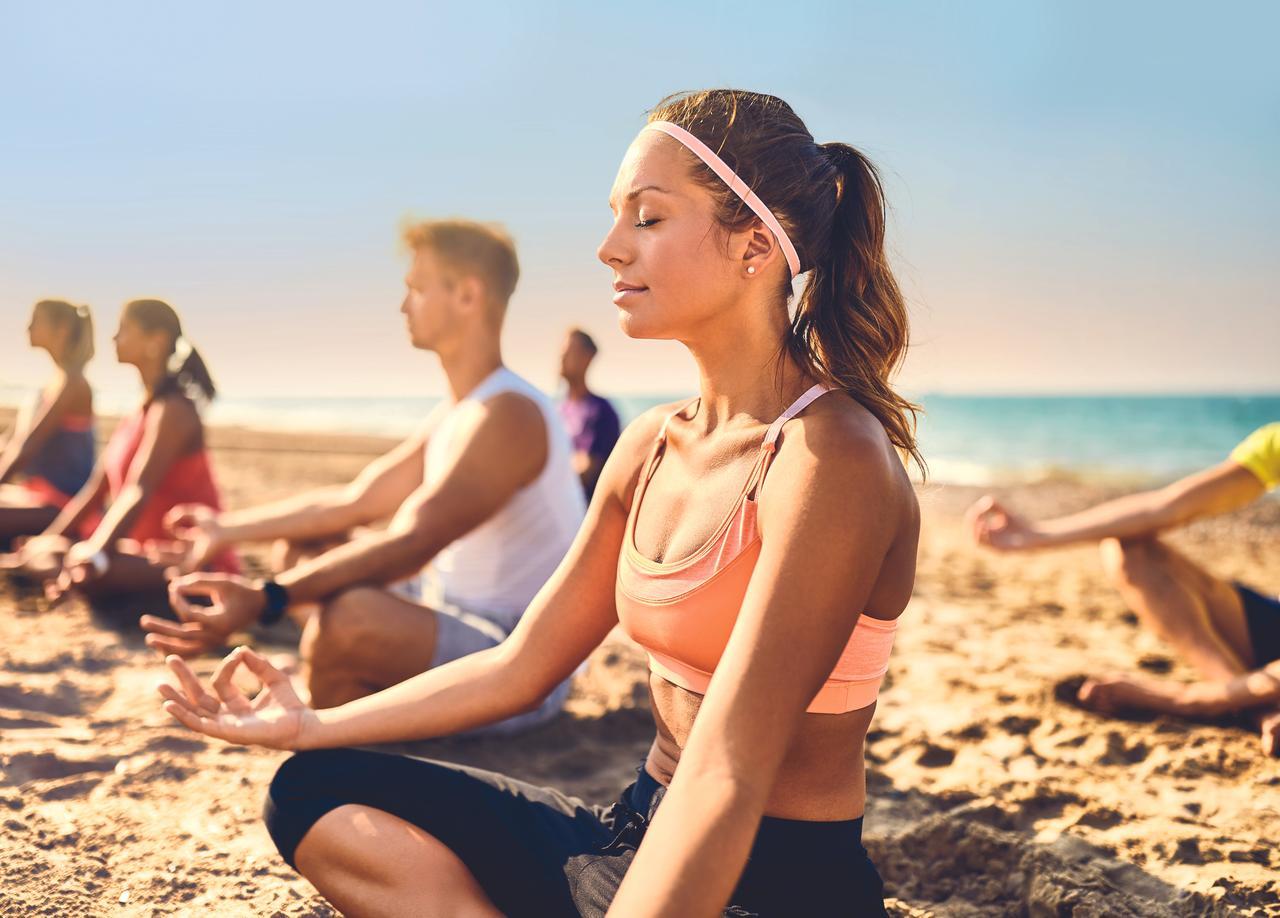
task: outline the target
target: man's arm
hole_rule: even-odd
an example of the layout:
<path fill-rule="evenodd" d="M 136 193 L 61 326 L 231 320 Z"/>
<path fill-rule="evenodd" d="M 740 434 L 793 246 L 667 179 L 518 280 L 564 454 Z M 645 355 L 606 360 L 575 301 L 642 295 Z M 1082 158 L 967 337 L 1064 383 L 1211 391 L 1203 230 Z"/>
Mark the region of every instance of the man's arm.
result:
<path fill-rule="evenodd" d="M 179 678 L 182 690 L 166 685 L 160 688 L 170 714 L 193 730 L 231 742 L 289 749 L 326 748 L 413 740 L 451 734 L 498 721 L 537 706 L 555 686 L 566 680 L 617 623 L 614 595 L 618 552 L 640 469 L 666 412 L 658 408 L 639 418 L 625 434 L 606 468 L 582 527 L 561 564 L 538 593 L 506 642 L 439 666 L 382 691 L 334 708 L 315 711 L 303 707 L 286 677 L 248 649 L 236 650 L 220 667 L 214 684 L 228 691 L 209 692 L 180 660 L 170 660 L 170 667 Z M 233 692 L 231 677 L 241 661 L 265 682 L 268 690 L 250 709 L 226 698 Z M 170 593 L 180 600 L 186 578 L 171 584 Z M 168 642 L 153 635 L 148 642 L 158 647 Z"/>
<path fill-rule="evenodd" d="M 478 406 L 459 429 L 458 446 L 444 475 L 436 482 L 422 485 L 398 511 L 387 530 L 332 550 L 279 576 L 278 582 L 287 589 L 293 602 L 314 602 L 357 583 L 387 583 L 417 572 L 445 547 L 470 532 L 503 507 L 522 488 L 536 480 L 546 462 L 548 447 L 546 426 L 540 409 L 529 398 L 506 392 Z"/>
<path fill-rule="evenodd" d="M 1098 541 L 1105 538 L 1141 538 L 1181 525 L 1199 517 L 1228 512 L 1247 505 L 1264 493 L 1264 485 L 1251 471 L 1231 459 L 1192 475 L 1161 488 L 1125 496 L 1068 516 L 1037 522 L 1027 521 L 1010 512 L 991 496 L 985 497 L 972 507 L 967 516 L 972 534 L 979 543 L 1003 550 L 1057 547 L 1074 543 Z"/>
<path fill-rule="evenodd" d="M 359 525 L 366 525 L 391 516 L 422 482 L 426 433 L 413 436 L 366 466 L 349 485 L 319 489 L 259 507 L 219 514 L 217 521 L 225 544 L 282 538 L 297 541 L 319 540 L 344 533 Z"/>

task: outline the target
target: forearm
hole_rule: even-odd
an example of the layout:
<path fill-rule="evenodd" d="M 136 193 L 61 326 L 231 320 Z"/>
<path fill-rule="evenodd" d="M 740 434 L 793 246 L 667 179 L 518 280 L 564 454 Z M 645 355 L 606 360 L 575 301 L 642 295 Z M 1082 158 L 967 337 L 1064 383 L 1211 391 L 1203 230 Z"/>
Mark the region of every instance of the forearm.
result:
<path fill-rule="evenodd" d="M 317 541 L 339 535 L 367 521 L 342 487 L 331 487 L 310 492 L 259 507 L 219 514 L 218 522 L 227 541 L 233 543 L 270 541 L 276 539 L 286 539 L 294 541 Z"/>
<path fill-rule="evenodd" d="M 10 440 L 0 453 L 0 484 L 7 483 L 14 476 L 24 471 L 32 460 L 40 451 L 53 431 L 53 426 L 49 417 L 43 417 L 22 436 Z"/>
<path fill-rule="evenodd" d="M 1093 542 L 1108 538 L 1139 538 L 1151 535 L 1178 522 L 1168 510 L 1167 502 L 1161 499 L 1160 492 L 1144 492 L 1118 498 L 1074 514 L 1033 524 L 1038 546 L 1053 547 L 1082 542 Z"/>
<path fill-rule="evenodd" d="M 91 536 L 86 540 L 98 550 L 108 550 L 114 547 L 117 540 L 127 535 L 150 495 L 143 487 L 136 483 L 123 488 L 113 501 Z"/>
<path fill-rule="evenodd" d="M 291 602 L 300 604 L 319 601 L 349 587 L 364 583 L 383 584 L 393 582 L 416 573 L 433 557 L 440 547 L 412 530 L 390 529 L 340 546 L 290 569 L 275 579 L 289 591 Z"/>
<path fill-rule="evenodd" d="M 12 477 L 19 473 L 25 465 L 26 459 L 23 455 L 23 451 L 18 443 L 12 441 L 0 451 L 0 484 L 8 483 Z"/>
<path fill-rule="evenodd" d="M 728 902 L 745 865 L 762 815 L 764 801 L 732 780 L 710 773 L 696 774 L 678 771 L 609 910 L 609 918 L 632 918 L 636 916 L 719 916 Z"/>
<path fill-rule="evenodd" d="M 65 506 L 46 531 L 49 534 L 70 537 L 77 529 L 89 512 L 101 498 L 103 487 L 100 479 L 95 479 L 90 485 L 83 489 Z"/>
<path fill-rule="evenodd" d="M 300 748 L 323 748 L 416 740 L 448 735 L 502 720 L 536 707 L 552 687 L 539 684 L 532 673 L 524 672 L 508 647 L 502 645 L 459 658 L 382 691 L 335 708 L 316 711 L 310 727 L 300 736 Z"/>

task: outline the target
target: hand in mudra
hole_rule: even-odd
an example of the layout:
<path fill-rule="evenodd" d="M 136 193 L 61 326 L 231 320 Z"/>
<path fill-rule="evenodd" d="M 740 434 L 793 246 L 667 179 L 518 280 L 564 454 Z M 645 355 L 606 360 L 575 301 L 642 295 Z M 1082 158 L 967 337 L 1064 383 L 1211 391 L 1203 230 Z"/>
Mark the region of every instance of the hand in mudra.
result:
<path fill-rule="evenodd" d="M 1039 547 L 1041 543 L 1039 535 L 1030 523 L 1005 507 L 994 496 L 986 495 L 970 507 L 965 516 L 965 525 L 971 537 L 976 544 L 1000 551 L 1017 551 Z"/>
<path fill-rule="evenodd" d="M 288 750 L 299 750 L 305 732 L 314 725 L 315 711 L 301 701 L 287 675 L 274 667 L 258 653 L 246 647 L 238 647 L 221 662 L 211 681 L 212 693 L 205 688 L 186 662 L 176 655 L 167 657 L 166 664 L 177 678 L 180 689 L 166 682 L 157 687 L 164 699 L 164 710 L 189 729 L 230 743 Z M 247 697 L 233 681 L 236 670 L 242 665 L 261 682 L 261 688 L 253 698 Z"/>

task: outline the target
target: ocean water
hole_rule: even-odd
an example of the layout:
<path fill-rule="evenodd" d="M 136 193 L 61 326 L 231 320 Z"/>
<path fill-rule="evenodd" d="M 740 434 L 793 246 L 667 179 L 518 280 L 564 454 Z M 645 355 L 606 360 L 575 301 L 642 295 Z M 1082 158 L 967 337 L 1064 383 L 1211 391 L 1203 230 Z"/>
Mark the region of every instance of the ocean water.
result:
<path fill-rule="evenodd" d="M 921 419 L 920 440 L 931 477 L 947 483 L 982 484 L 1037 480 L 1064 475 L 1093 480 L 1166 481 L 1221 461 L 1239 441 L 1263 424 L 1280 420 L 1280 395 L 1072 396 L 983 397 L 940 395 L 923 398 L 926 415 Z"/>
<path fill-rule="evenodd" d="M 926 410 L 920 421 L 919 438 L 932 481 L 981 485 L 1070 477 L 1148 482 L 1168 480 L 1220 461 L 1244 436 L 1265 423 L 1280 420 L 1280 394 L 1261 395 L 1005 396 L 928 395 L 918 399 Z M 416 429 L 439 399 L 427 397 L 381 398 L 247 398 L 231 396 L 218 399 L 206 412 L 209 423 L 272 430 L 329 431 L 403 436 Z M 648 396 L 623 396 L 612 399 L 625 423 L 651 407 L 685 397 L 681 392 Z M 131 409 L 133 400 L 101 396 L 98 410 L 112 414 Z M 15 404 L 30 398 L 30 392 L 0 385 L 0 404 Z"/>

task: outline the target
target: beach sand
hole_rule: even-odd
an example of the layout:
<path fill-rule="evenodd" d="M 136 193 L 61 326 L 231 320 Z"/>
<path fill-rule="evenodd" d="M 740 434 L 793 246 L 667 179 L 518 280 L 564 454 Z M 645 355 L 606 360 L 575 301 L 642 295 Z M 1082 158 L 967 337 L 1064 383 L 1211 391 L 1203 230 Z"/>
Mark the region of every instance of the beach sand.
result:
<path fill-rule="evenodd" d="M 1064 700 L 1081 673 L 1135 668 L 1187 677 L 1156 639 L 1142 632 L 1104 578 L 1092 549 L 1011 558 L 980 553 L 961 538 L 958 518 L 978 490 L 926 485 L 919 490 L 926 517 L 915 598 L 906 613 L 868 745 L 869 783 L 866 841 L 885 880 L 894 915 L 1219 915 L 1280 913 L 1279 856 L 1272 845 L 1280 811 L 1280 763 L 1263 758 L 1256 735 L 1243 726 L 1193 724 L 1169 718 L 1105 720 Z M 330 915 L 335 913 L 276 854 L 259 819 L 263 791 L 285 754 L 227 746 L 185 732 L 161 711 L 154 687 L 164 670 L 137 636 L 104 627 L 78 602 L 49 612 L 32 591 L 0 582 L 0 913 L 55 915 Z M 643 657 L 621 637 L 595 652 L 562 717 L 517 739 L 443 740 L 419 745 L 424 754 L 493 768 L 606 803 L 629 781 L 651 738 Z M 376 438 L 260 433 L 221 428 L 209 434 L 229 505 L 242 506 L 349 478 L 387 443 Z M 1194 525 L 1173 540 L 1218 573 L 1280 592 L 1280 501 L 1264 501 L 1243 512 Z M 1105 489 L 1063 481 L 999 492 L 1033 516 L 1079 507 L 1108 494 Z M 270 651 L 287 649 L 279 639 L 259 641 Z"/>

